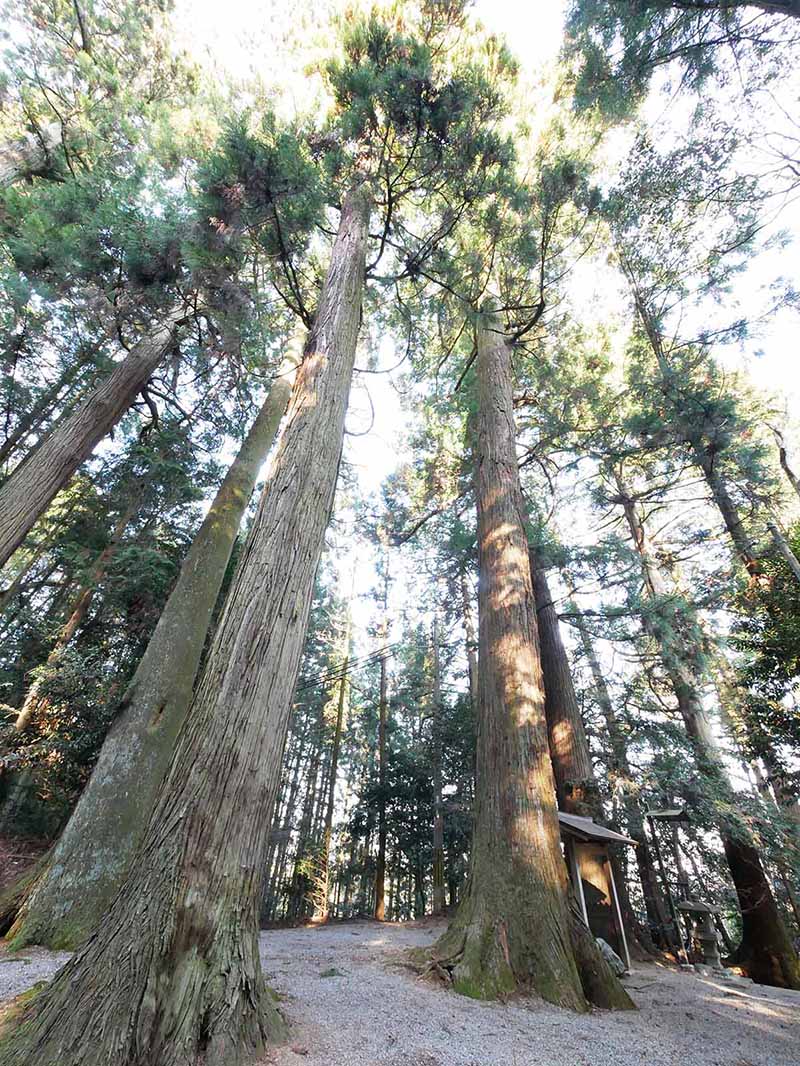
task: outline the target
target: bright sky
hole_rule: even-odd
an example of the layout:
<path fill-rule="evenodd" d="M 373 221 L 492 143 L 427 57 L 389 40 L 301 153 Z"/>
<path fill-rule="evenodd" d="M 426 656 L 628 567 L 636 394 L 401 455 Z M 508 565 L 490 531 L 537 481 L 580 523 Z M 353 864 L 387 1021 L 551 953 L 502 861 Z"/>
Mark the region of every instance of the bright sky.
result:
<path fill-rule="evenodd" d="M 176 18 L 180 42 L 196 59 L 234 78 L 260 77 L 267 85 L 278 84 L 289 111 L 308 106 L 313 96 L 313 80 L 303 76 L 303 67 L 317 46 L 324 50 L 325 38 L 317 29 L 332 11 L 341 11 L 347 4 L 340 0 L 229 0 L 222 6 L 215 0 L 176 0 Z M 344 457 L 357 471 L 362 493 L 375 493 L 403 455 L 402 441 L 409 419 L 402 410 L 391 377 L 378 375 L 356 377 L 348 418 L 348 429 L 356 433 L 365 430 L 371 423 L 370 401 L 375 414 L 373 428 L 366 436 L 348 438 Z M 561 38 L 563 5 L 557 0 L 541 5 L 511 0 L 476 0 L 473 11 L 489 31 L 506 36 L 527 70 L 534 71 L 556 58 Z M 374 569 L 362 549 L 359 554 L 355 585 L 366 592 L 375 584 Z M 379 351 L 379 367 L 392 366 L 397 360 L 392 339 L 385 338 Z M 339 559 L 341 590 L 349 589 L 353 564 L 348 554 Z M 366 601 L 355 606 L 355 628 L 365 630 L 371 605 Z M 408 596 L 404 573 L 397 573 L 394 591 L 398 604 Z"/>
<path fill-rule="evenodd" d="M 260 77 L 266 85 L 277 85 L 287 111 L 305 108 L 313 97 L 314 83 L 303 68 L 317 47 L 323 55 L 327 36 L 318 32 L 331 12 L 345 8 L 345 0 L 228 0 L 221 6 L 217 0 L 177 0 L 177 21 L 184 45 L 197 59 L 235 78 Z M 377 492 L 382 481 L 404 457 L 403 439 L 408 429 L 408 414 L 402 410 L 390 376 L 362 375 L 356 379 L 347 423 L 350 431 L 362 431 L 371 424 L 371 411 L 364 392 L 368 388 L 374 415 L 373 427 L 365 436 L 349 437 L 344 458 L 358 471 L 361 488 L 365 494 Z M 505 36 L 529 80 L 555 59 L 560 45 L 564 3 L 558 0 L 538 4 L 521 0 L 475 0 L 474 12 L 488 30 Z M 776 317 L 764 334 L 741 350 L 731 348 L 720 355 L 728 364 L 744 366 L 760 385 L 783 396 L 797 418 L 800 407 L 800 379 L 797 337 L 797 313 L 793 310 Z M 752 287 L 767 283 L 776 272 L 796 274 L 796 253 L 792 249 L 770 256 L 742 282 L 733 297 L 752 298 Z M 594 303 L 599 309 L 608 303 L 608 282 L 597 276 L 588 276 L 585 267 L 582 275 L 578 270 L 574 284 L 580 286 L 584 305 Z M 375 572 L 367 551 L 357 549 L 356 586 L 366 592 L 375 585 Z M 396 573 L 393 595 L 395 609 L 414 597 L 415 575 Z M 350 588 L 353 556 L 337 550 L 343 594 Z M 364 635 L 372 607 L 367 599 L 355 605 L 355 625 Z M 390 366 L 397 360 L 391 338 L 384 338 L 379 351 L 379 366 Z M 796 232 L 800 233 L 800 216 L 796 210 L 788 215 Z M 653 115 L 664 106 L 658 100 L 653 105 Z"/>

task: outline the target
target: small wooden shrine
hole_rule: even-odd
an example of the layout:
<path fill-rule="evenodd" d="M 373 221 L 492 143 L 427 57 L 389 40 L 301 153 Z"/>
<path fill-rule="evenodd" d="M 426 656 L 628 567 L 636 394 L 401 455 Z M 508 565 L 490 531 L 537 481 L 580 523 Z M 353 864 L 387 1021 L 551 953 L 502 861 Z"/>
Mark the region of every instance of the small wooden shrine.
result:
<path fill-rule="evenodd" d="M 559 812 L 559 819 L 566 860 L 572 882 L 586 922 L 592 933 L 606 941 L 630 969 L 630 956 L 622 918 L 618 894 L 610 859 L 610 846 L 614 844 L 636 847 L 636 841 L 596 823 L 590 818 Z"/>

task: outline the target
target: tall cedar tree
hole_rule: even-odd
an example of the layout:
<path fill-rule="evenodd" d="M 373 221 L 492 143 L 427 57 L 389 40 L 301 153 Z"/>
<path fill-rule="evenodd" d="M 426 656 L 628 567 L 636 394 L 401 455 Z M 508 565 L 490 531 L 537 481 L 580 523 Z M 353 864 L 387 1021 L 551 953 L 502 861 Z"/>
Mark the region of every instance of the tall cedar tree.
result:
<path fill-rule="evenodd" d="M 578 931 L 570 911 L 565 864 L 561 853 L 554 778 L 549 755 L 542 680 L 523 504 L 517 465 L 510 348 L 498 317 L 479 317 L 477 324 L 477 439 L 475 449 L 475 487 L 478 513 L 479 585 L 478 734 L 475 818 L 469 884 L 450 928 L 431 951 L 437 964 L 450 970 L 456 991 L 479 998 L 493 998 L 520 990 L 533 991 L 549 1001 L 578 1010 L 586 1009 L 586 996 L 603 1006 L 632 1007 L 630 1000 L 600 956 L 587 930 Z"/>
<path fill-rule="evenodd" d="M 285 430 L 246 547 L 172 763 L 137 856 L 100 929 L 25 1012 L 1 1051 L 8 1066 L 35 1058 L 45 1066 L 68 1066 L 113 1060 L 121 1066 L 149 1061 L 186 1066 L 200 1059 L 209 1066 L 233 1066 L 263 1052 L 265 1043 L 282 1035 L 285 1026 L 263 980 L 257 940 L 260 887 L 289 711 L 309 612 L 315 572 L 333 499 L 360 318 L 370 206 L 366 189 L 356 185 L 346 197 L 326 279 L 290 403 Z"/>

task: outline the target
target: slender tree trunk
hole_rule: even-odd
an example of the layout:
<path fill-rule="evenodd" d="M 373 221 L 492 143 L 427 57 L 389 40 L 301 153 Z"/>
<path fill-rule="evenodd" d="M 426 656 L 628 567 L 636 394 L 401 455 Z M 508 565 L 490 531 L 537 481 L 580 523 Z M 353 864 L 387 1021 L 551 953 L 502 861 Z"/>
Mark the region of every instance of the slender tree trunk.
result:
<path fill-rule="evenodd" d="M 602 825 L 606 820 L 598 783 L 594 773 L 589 746 L 575 690 L 568 656 L 562 640 L 559 621 L 547 579 L 544 560 L 535 548 L 530 548 L 530 557 L 545 697 L 545 708 L 551 757 L 560 809 L 568 813 L 589 817 Z M 621 862 L 616 854 L 609 857 L 619 896 L 626 937 L 632 947 L 648 953 L 650 947 L 631 908 L 626 886 L 623 882 Z M 606 698 L 611 700 L 602 680 Z"/>
<path fill-rule="evenodd" d="M 772 520 L 767 522 L 767 527 L 777 550 L 786 563 L 795 579 L 800 584 L 800 562 L 794 552 L 788 540 L 779 527 L 776 521 Z"/>
<path fill-rule="evenodd" d="M 588 742 L 572 678 L 568 657 L 561 637 L 558 617 L 548 583 L 543 560 L 535 548 L 530 548 L 530 562 L 536 611 L 536 619 L 545 696 L 545 711 L 548 731 L 550 756 L 554 772 L 559 808 L 569 813 L 591 817 L 602 823 L 603 814 L 599 791 L 594 775 Z"/>
<path fill-rule="evenodd" d="M 72 384 L 91 360 L 85 354 L 75 360 L 73 364 L 66 368 L 58 380 L 41 394 L 31 409 L 19 418 L 12 430 L 0 446 L 0 467 L 4 467 L 7 461 L 15 452 L 24 439 L 41 425 L 51 413 L 63 390 Z"/>
<path fill-rule="evenodd" d="M 442 762 L 441 717 L 442 712 L 438 617 L 434 617 L 432 646 L 433 671 L 432 745 L 434 817 L 433 834 L 433 867 L 432 871 L 433 895 L 433 915 L 441 918 L 445 913 L 444 840 L 444 825 L 442 787 Z"/>
<path fill-rule="evenodd" d="M 741 909 L 743 934 L 738 957 L 755 981 L 780 987 L 800 988 L 800 964 L 780 916 L 757 850 L 746 825 L 721 812 L 717 821 L 724 851 Z M 657 612 L 643 614 L 643 626 L 660 651 L 661 658 L 696 758 L 698 770 L 709 782 L 726 811 L 736 811 L 736 801 L 702 700 L 700 679 L 695 664 L 701 658 L 693 634 L 692 620 L 680 613 L 673 618 L 674 610 L 662 621 Z M 647 594 L 656 606 L 666 596 L 667 586 L 660 572 L 641 517 L 631 493 L 618 477 L 619 497 L 639 559 Z"/>
<path fill-rule="evenodd" d="M 2 614 L 19 593 L 25 583 L 25 579 L 52 545 L 53 537 L 46 537 L 39 545 L 31 546 L 28 557 L 21 563 L 20 568 L 8 585 L 0 589 L 0 614 Z M 15 562 L 19 561 L 19 557 Z"/>
<path fill-rule="evenodd" d="M 58 663 L 85 618 L 94 598 L 98 585 L 105 575 L 109 565 L 115 555 L 125 531 L 139 509 L 144 489 L 144 483 L 140 483 L 112 531 L 109 542 L 97 557 L 86 584 L 79 589 L 66 622 L 60 631 L 46 661 L 46 665 L 52 668 Z M 14 728 L 17 733 L 24 732 L 30 725 L 38 707 L 42 681 L 36 680 L 31 685 L 17 717 Z"/>
<path fill-rule="evenodd" d="M 572 601 L 571 609 L 574 614 L 582 646 L 591 670 L 596 698 L 604 720 L 611 751 L 613 786 L 621 785 L 627 834 L 637 841 L 635 855 L 648 921 L 651 929 L 664 947 L 673 948 L 677 944 L 663 939 L 671 926 L 669 911 L 660 886 L 656 869 L 644 829 L 643 813 L 640 804 L 631 791 L 634 775 L 628 758 L 627 743 L 619 721 L 584 617 Z M 643 936 L 643 930 L 638 939 L 649 949 L 648 939 Z M 568 588 L 573 592 L 571 582 L 567 579 Z"/>
<path fill-rule="evenodd" d="M 672 407 L 671 415 L 676 429 L 690 447 L 695 463 L 702 472 L 714 502 L 719 511 L 738 558 L 750 578 L 756 577 L 760 569 L 760 561 L 750 536 L 740 516 L 718 464 L 719 452 L 715 442 L 693 424 L 688 424 L 682 413 L 682 398 L 674 386 L 675 374 L 664 349 L 662 336 L 657 321 L 648 308 L 638 289 L 635 277 L 623 257 L 623 266 L 632 289 L 636 308 L 659 368 L 663 384 Z"/>
<path fill-rule="evenodd" d="M 389 583 L 388 552 L 384 550 L 383 558 L 384 574 L 383 600 L 382 604 L 383 612 L 380 638 L 384 646 L 380 664 L 379 722 L 378 749 L 379 788 L 378 809 L 378 848 L 375 879 L 375 905 L 374 916 L 379 922 L 385 919 L 385 884 L 387 829 L 386 802 L 387 767 L 388 668 L 388 655 L 386 649 L 388 634 L 388 587 Z"/>
<path fill-rule="evenodd" d="M 775 435 L 779 453 L 779 461 L 782 469 L 787 479 L 791 485 L 796 495 L 800 498 L 800 480 L 795 473 L 789 464 L 787 452 L 782 434 L 778 430 L 772 429 Z"/>
<path fill-rule="evenodd" d="M 318 309 L 289 407 L 285 430 L 196 694 L 141 846 L 128 875 L 97 932 L 25 1010 L 23 1020 L 2 1048 L 3 1066 L 56 1061 L 62 1066 L 86 1066 L 89 1061 L 131 1066 L 157 1062 L 161 1066 L 232 1066 L 263 1053 L 266 1042 L 286 1032 L 284 1023 L 264 981 L 258 951 L 258 915 L 265 854 L 294 686 L 297 678 L 316 571 L 333 500 L 360 320 L 369 214 L 367 195 L 358 187 L 347 195 Z"/>
<path fill-rule="evenodd" d="M 370 808 L 367 813 L 364 840 L 362 851 L 363 862 L 358 895 L 358 906 L 360 915 L 365 916 L 370 913 L 374 913 L 374 902 L 371 908 L 368 906 L 370 897 L 370 881 L 374 889 L 374 875 L 370 879 L 371 855 L 371 849 L 374 820 L 373 810 Z"/>
<path fill-rule="evenodd" d="M 479 558 L 479 632 L 477 797 L 469 883 L 453 922 L 432 950 L 433 959 L 450 970 L 456 990 L 477 998 L 493 998 L 520 990 L 536 992 L 547 1000 L 577 1010 L 587 1009 L 572 938 L 573 921 L 569 915 L 566 870 L 561 851 L 554 782 L 549 756 L 534 606 L 515 443 L 510 348 L 496 318 L 480 318 L 477 325 L 478 424 L 475 463 Z M 630 1007 L 630 1001 L 603 961 L 593 941 L 586 951 L 605 977 L 596 999 Z"/>
<path fill-rule="evenodd" d="M 760 562 L 756 550 L 746 529 L 717 465 L 717 452 L 702 439 L 691 433 L 688 440 L 697 464 L 703 473 L 715 504 L 719 510 L 740 562 L 749 576 L 754 577 L 760 572 Z"/>
<path fill-rule="evenodd" d="M 174 343 L 179 325 L 185 316 L 184 308 L 176 308 L 117 364 L 112 372 L 68 418 L 53 429 L 34 451 L 14 471 L 0 489 L 0 566 L 4 565 L 58 493 L 66 486 L 77 469 L 126 412 Z"/>
<path fill-rule="evenodd" d="M 16 947 L 35 942 L 54 948 L 74 948 L 94 929 L 118 888 L 144 832 L 152 806 L 174 750 L 176 738 L 187 713 L 200 660 L 225 570 L 256 480 L 285 411 L 300 353 L 295 341 L 287 355 L 265 401 L 189 549 L 178 578 L 102 748 L 98 762 L 72 816 L 54 848 L 48 864 L 11 931 L 11 941 Z"/>
<path fill-rule="evenodd" d="M 473 712 L 477 714 L 478 690 L 478 669 L 476 649 L 477 645 L 477 635 L 475 631 L 470 591 L 467 578 L 466 570 L 462 569 L 460 575 L 460 586 L 462 602 L 462 610 L 464 626 L 470 696 Z"/>
<path fill-rule="evenodd" d="M 293 760 L 289 787 L 285 794 L 283 811 L 277 804 L 273 821 L 270 845 L 270 852 L 266 865 L 269 875 L 262 903 L 262 917 L 269 921 L 275 913 L 279 896 L 278 890 L 282 880 L 286 853 L 290 836 L 300 782 L 300 772 L 304 754 L 304 744 L 306 729 L 298 739 L 297 752 Z M 276 847 L 272 838 L 276 834 L 280 837 Z"/>
<path fill-rule="evenodd" d="M 116 552 L 123 535 L 139 508 L 144 488 L 143 481 L 133 493 L 133 497 L 113 528 L 108 544 L 97 557 L 87 581 L 79 590 L 72 604 L 69 615 L 47 657 L 45 665 L 49 672 L 54 671 L 84 620 L 94 598 L 96 590 Z M 15 824 L 21 813 L 29 803 L 35 804 L 36 776 L 34 770 L 25 770 L 14 777 L 13 784 L 0 811 L 0 832 L 12 832 Z M 36 717 L 46 706 L 47 700 L 42 696 L 43 678 L 38 677 L 31 683 L 16 718 L 13 729 L 14 733 L 21 734 L 29 730 Z M 10 916 L 7 912 L 5 919 L 7 923 Z"/>
<path fill-rule="evenodd" d="M 328 916 L 329 900 L 330 854 L 337 778 L 347 690 L 350 648 L 351 622 L 350 607 L 348 603 L 348 617 L 344 642 L 344 656 L 337 700 L 337 712 L 332 742 L 322 846 L 318 875 L 318 883 L 315 889 L 317 900 L 314 917 L 326 922 Z"/>
<path fill-rule="evenodd" d="M 320 732 L 318 727 L 309 761 L 305 795 L 294 857 L 291 890 L 287 907 L 287 917 L 294 919 L 301 914 L 304 904 L 306 883 L 303 868 L 303 862 L 310 846 L 318 775 L 321 755 L 320 744 Z"/>

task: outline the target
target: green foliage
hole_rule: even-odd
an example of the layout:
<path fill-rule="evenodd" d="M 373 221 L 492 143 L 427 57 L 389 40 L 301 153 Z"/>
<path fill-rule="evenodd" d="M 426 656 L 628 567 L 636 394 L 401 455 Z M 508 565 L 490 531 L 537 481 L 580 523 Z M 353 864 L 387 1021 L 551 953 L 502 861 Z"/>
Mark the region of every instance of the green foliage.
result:
<path fill-rule="evenodd" d="M 679 82 L 698 90 L 713 76 L 724 82 L 744 71 L 760 84 L 777 77 L 792 42 L 798 38 L 793 18 L 782 17 L 780 10 L 760 11 L 746 0 L 713 0 L 707 3 L 682 3 L 675 0 L 647 0 L 634 4 L 621 0 L 573 0 L 567 18 L 568 53 L 578 57 L 579 67 L 575 96 L 578 105 L 597 108 L 614 120 L 624 116 L 644 97 L 655 71 L 672 63 L 680 70 Z"/>
<path fill-rule="evenodd" d="M 740 591 L 735 607 L 736 614 L 731 643 L 742 655 L 740 678 L 745 690 L 745 710 L 748 721 L 748 734 L 752 755 L 759 756 L 765 743 L 777 742 L 796 752 L 800 747 L 800 719 L 797 708 L 800 697 L 800 586 L 782 556 L 770 555 L 764 560 L 758 580 Z M 788 538 L 795 555 L 800 553 L 800 528 L 795 525 Z"/>

